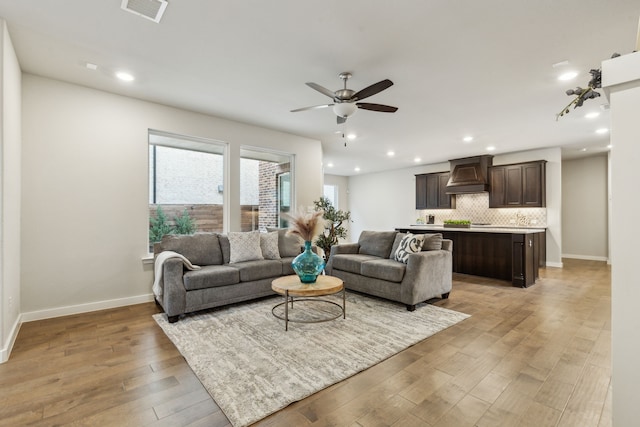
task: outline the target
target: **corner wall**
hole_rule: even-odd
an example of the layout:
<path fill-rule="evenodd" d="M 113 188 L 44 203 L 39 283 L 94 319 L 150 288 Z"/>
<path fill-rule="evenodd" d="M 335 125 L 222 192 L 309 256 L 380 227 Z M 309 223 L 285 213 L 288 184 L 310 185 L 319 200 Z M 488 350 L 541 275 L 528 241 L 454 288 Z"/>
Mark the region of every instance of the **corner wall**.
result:
<path fill-rule="evenodd" d="M 21 297 L 20 293 L 21 237 L 21 73 L 18 61 L 4 21 L 0 19 L 0 70 L 1 74 L 0 85 L 0 98 L 1 102 L 0 113 L 0 213 L 0 364 L 7 360 L 19 329 Z"/>
<path fill-rule="evenodd" d="M 612 360 L 612 413 L 614 426 L 636 426 L 640 417 L 640 406 L 638 402 L 638 385 L 640 381 L 640 371 L 637 364 L 640 359 L 640 342 L 638 336 L 640 289 L 638 278 L 638 243 L 640 239 L 640 229 L 636 226 L 638 218 L 638 184 L 640 177 L 638 162 L 640 158 L 640 126 L 637 118 L 640 107 L 640 51 L 602 62 L 602 85 L 611 105 L 611 143 L 613 147 L 611 153 L 611 254 L 612 276 L 611 305 L 612 313 L 611 338 Z"/>
<path fill-rule="evenodd" d="M 294 200 L 299 205 L 308 206 L 322 194 L 322 149 L 319 141 L 134 99 L 28 74 L 23 74 L 23 179 L 22 202 L 23 223 L 22 246 L 22 270 L 22 309 L 24 321 L 149 301 L 153 279 L 152 265 L 141 262 L 147 253 L 148 207 L 148 128 L 177 134 L 215 139 L 229 144 L 229 194 L 230 230 L 240 230 L 239 167 L 241 145 L 261 147 L 294 154 L 296 173 Z"/>

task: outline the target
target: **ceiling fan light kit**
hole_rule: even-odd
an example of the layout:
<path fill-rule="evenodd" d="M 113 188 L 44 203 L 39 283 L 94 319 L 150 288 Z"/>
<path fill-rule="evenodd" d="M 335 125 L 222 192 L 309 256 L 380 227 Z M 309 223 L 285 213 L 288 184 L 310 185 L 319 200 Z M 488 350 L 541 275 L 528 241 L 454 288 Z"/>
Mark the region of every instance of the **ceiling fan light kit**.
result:
<path fill-rule="evenodd" d="M 362 109 L 380 112 L 384 112 L 393 113 L 397 111 L 397 107 L 379 104 L 356 102 L 381 92 L 394 84 L 390 79 L 383 80 L 367 87 L 357 92 L 347 88 L 347 80 L 353 75 L 348 72 L 339 73 L 339 77 L 344 83 L 344 87 L 334 92 L 322 86 L 312 82 L 306 82 L 307 86 L 333 99 L 333 103 L 323 105 L 299 108 L 290 112 L 296 112 L 332 106 L 333 110 L 337 117 L 337 124 L 345 123 L 347 118 L 354 114 L 357 109 Z"/>
<path fill-rule="evenodd" d="M 340 117 L 345 118 L 349 117 L 355 113 L 358 107 L 353 103 L 337 103 L 333 105 L 333 110 L 336 115 Z"/>

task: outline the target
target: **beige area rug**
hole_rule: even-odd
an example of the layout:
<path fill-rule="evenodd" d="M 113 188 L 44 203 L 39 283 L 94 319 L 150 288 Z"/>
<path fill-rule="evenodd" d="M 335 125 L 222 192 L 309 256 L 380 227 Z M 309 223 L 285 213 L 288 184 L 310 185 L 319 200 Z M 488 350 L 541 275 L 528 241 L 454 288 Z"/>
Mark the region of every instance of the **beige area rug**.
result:
<path fill-rule="evenodd" d="M 164 314 L 157 314 L 154 318 L 183 355 L 199 379 L 234 426 L 246 426 L 320 390 L 345 379 L 382 361 L 416 343 L 469 317 L 465 314 L 435 306 L 422 304 L 413 312 L 408 312 L 404 305 L 347 292 L 346 317 L 323 323 L 289 323 L 289 331 L 285 333 L 283 321 L 275 318 L 271 311 L 273 306 L 282 301 L 281 297 L 270 298 L 187 316 L 172 325 L 168 323 Z M 322 303 L 301 301 L 295 303 L 289 316 L 321 316 L 339 308 Z M 339 298 L 332 299 L 341 303 Z"/>

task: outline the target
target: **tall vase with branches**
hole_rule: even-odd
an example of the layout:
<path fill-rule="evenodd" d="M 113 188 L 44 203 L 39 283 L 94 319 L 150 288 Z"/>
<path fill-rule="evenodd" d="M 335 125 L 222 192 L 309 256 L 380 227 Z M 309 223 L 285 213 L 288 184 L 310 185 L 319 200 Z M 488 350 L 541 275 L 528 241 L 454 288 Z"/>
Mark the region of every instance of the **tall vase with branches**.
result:
<path fill-rule="evenodd" d="M 348 211 L 344 211 L 336 209 L 328 198 L 322 197 L 318 200 L 314 201 L 314 210 L 318 212 L 322 211 L 325 222 L 325 229 L 317 238 L 315 242 L 317 246 L 321 248 L 325 254 L 325 259 L 328 260 L 332 246 L 338 244 L 339 240 L 347 237 L 347 230 L 345 226 L 351 219 L 351 213 Z"/>

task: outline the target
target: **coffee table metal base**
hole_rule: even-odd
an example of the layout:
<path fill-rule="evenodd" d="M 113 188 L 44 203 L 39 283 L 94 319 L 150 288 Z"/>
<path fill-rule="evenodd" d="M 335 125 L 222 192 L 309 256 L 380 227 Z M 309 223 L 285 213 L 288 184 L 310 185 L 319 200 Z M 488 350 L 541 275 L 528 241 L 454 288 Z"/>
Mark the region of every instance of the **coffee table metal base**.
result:
<path fill-rule="evenodd" d="M 288 322 L 301 323 L 319 323 L 334 320 L 342 316 L 346 320 L 346 313 L 345 306 L 346 300 L 344 286 L 342 289 L 342 306 L 336 302 L 318 298 L 299 298 L 295 299 L 296 302 L 305 301 L 310 301 L 316 303 L 328 304 L 337 306 L 340 310 L 339 314 L 324 318 L 311 320 L 293 319 L 289 318 L 289 304 L 293 310 L 294 297 L 289 295 L 288 289 L 286 290 L 284 295 L 285 301 L 277 304 L 272 308 L 272 313 L 274 317 L 285 321 L 285 331 L 288 331 Z M 275 311 L 277 308 L 284 305 L 284 316 L 279 315 Z"/>

